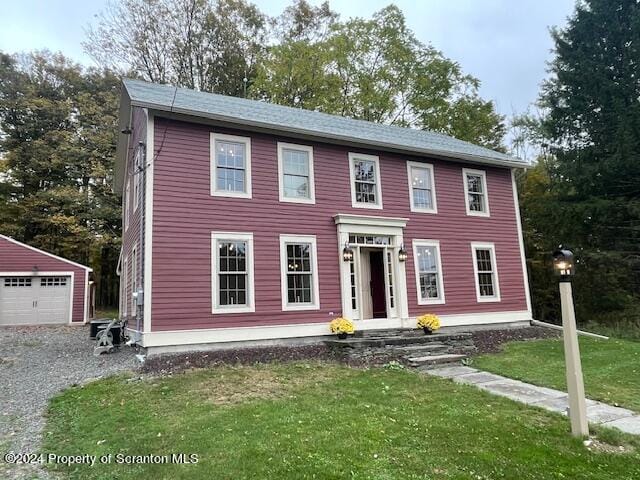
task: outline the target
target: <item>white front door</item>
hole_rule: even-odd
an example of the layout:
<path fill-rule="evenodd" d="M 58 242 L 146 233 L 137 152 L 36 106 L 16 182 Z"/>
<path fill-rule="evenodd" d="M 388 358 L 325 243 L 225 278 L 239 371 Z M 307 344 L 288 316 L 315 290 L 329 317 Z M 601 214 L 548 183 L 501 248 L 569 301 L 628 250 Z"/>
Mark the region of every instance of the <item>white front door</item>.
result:
<path fill-rule="evenodd" d="M 38 324 L 65 323 L 69 321 L 71 285 L 71 276 L 13 276 L 11 277 L 0 277 L 0 325 Z"/>

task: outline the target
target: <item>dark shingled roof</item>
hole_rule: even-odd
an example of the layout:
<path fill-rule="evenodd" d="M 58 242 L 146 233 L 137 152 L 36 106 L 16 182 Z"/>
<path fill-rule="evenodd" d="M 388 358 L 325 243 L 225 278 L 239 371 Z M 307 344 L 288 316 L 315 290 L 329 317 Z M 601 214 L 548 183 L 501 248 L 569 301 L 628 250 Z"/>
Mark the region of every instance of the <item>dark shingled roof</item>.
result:
<path fill-rule="evenodd" d="M 428 131 L 392 126 L 301 109 L 272 104 L 265 102 L 203 92 L 124 78 L 123 83 L 132 105 L 200 117 L 242 125 L 306 136 L 407 152 L 509 167 L 528 167 L 527 162 L 508 155 L 442 134 Z"/>

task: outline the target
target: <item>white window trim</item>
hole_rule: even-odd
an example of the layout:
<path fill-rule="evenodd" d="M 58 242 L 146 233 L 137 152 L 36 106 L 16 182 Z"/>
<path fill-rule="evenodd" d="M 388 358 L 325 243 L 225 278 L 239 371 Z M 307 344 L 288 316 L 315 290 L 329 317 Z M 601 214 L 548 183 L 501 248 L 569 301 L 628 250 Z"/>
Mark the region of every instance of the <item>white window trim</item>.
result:
<path fill-rule="evenodd" d="M 251 165 L 251 139 L 252 138 L 211 132 L 210 139 L 210 177 L 211 179 L 210 192 L 212 196 L 243 198 L 252 198 Z M 238 143 L 243 143 L 245 146 L 245 192 L 235 192 L 217 189 L 217 178 L 216 157 L 215 144 L 216 140 L 227 141 Z"/>
<path fill-rule="evenodd" d="M 418 305 L 438 305 L 445 304 L 445 290 L 443 278 L 442 264 L 441 260 L 440 243 L 438 240 L 429 240 L 415 239 L 412 241 L 414 261 L 414 268 L 415 274 L 417 299 Z M 420 279 L 420 271 L 417 251 L 419 247 L 435 247 L 436 253 L 436 258 L 437 272 L 439 287 L 439 293 L 440 297 L 436 299 L 424 299 L 421 294 Z"/>
<path fill-rule="evenodd" d="M 277 145 L 278 170 L 279 188 L 279 201 L 284 202 L 308 204 L 315 204 L 315 191 L 314 168 L 314 164 L 313 147 L 311 146 L 287 143 L 282 142 L 278 142 Z M 308 153 L 309 165 L 309 198 L 286 197 L 284 193 L 284 163 L 283 150 L 286 149 L 304 151 Z"/>
<path fill-rule="evenodd" d="M 352 208 L 377 209 L 382 209 L 383 207 L 379 157 L 374 155 L 370 155 L 353 152 L 348 152 L 349 164 L 349 168 L 351 191 Z M 356 159 L 372 161 L 375 163 L 376 181 L 376 196 L 377 202 L 376 204 L 362 203 L 356 201 L 355 177 L 354 170 L 354 163 Z"/>
<path fill-rule="evenodd" d="M 237 232 L 211 232 L 211 250 L 212 254 L 211 258 L 212 262 L 211 266 L 212 282 L 212 314 L 250 313 L 255 312 L 254 264 L 254 252 L 253 233 Z M 219 302 L 218 281 L 218 251 L 217 244 L 221 241 L 243 241 L 247 243 L 247 256 L 246 260 L 247 276 L 246 289 L 247 305 L 229 305 L 221 306 Z"/>
<path fill-rule="evenodd" d="M 123 213 L 124 221 L 124 231 L 127 232 L 129 225 L 129 208 L 130 186 L 130 182 L 128 178 L 127 179 L 124 195 L 123 203 L 124 215 Z"/>
<path fill-rule="evenodd" d="M 319 280 L 317 254 L 317 244 L 315 235 L 280 235 L 280 252 L 282 311 L 292 311 L 319 310 L 320 306 L 319 293 Z M 287 251 L 286 247 L 287 243 L 311 243 L 312 289 L 312 302 L 307 304 L 288 304 L 287 277 Z"/>
<path fill-rule="evenodd" d="M 490 217 L 489 196 L 487 182 L 486 171 L 481 170 L 462 168 L 463 178 L 464 196 L 465 202 L 466 214 L 470 216 Z M 474 175 L 481 176 L 483 185 L 485 205 L 486 210 L 484 212 L 470 211 L 467 175 Z"/>
<path fill-rule="evenodd" d="M 410 202 L 410 208 L 411 212 L 433 214 L 437 214 L 437 200 L 435 183 L 434 172 L 434 166 L 431 164 L 412 161 L 407 161 L 407 173 Z M 414 201 L 412 179 L 412 174 L 411 172 L 412 168 L 420 168 L 428 170 L 430 176 L 432 196 L 432 208 L 427 208 L 417 207 L 414 205 Z"/>
<path fill-rule="evenodd" d="M 501 300 L 498 271 L 496 251 L 494 243 L 480 242 L 472 242 L 471 247 L 474 275 L 474 279 L 476 290 L 477 302 L 481 303 L 490 302 L 500 302 Z M 478 274 L 476 250 L 480 249 L 487 249 L 491 251 L 491 259 L 494 276 L 494 296 L 489 297 L 480 295 L 480 288 Z"/>
<path fill-rule="evenodd" d="M 136 285 L 138 272 L 137 273 L 138 255 L 138 248 L 137 243 L 133 245 L 131 253 L 131 300 L 130 298 L 131 306 L 131 312 L 135 315 L 137 312 L 136 299 L 134 296 L 134 294 L 140 286 Z"/>

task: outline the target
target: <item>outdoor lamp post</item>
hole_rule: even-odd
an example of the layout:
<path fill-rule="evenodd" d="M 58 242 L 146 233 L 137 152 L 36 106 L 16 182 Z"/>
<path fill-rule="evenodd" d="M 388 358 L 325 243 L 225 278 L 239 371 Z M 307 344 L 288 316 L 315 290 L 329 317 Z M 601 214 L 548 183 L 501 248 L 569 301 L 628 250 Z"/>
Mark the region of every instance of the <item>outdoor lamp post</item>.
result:
<path fill-rule="evenodd" d="M 569 412 L 572 434 L 578 437 L 588 436 L 589 432 L 586 413 L 586 405 L 581 364 L 572 292 L 571 279 L 575 272 L 574 256 L 572 252 L 561 245 L 553 254 L 553 264 L 555 273 L 560 277 L 559 286 L 561 302 L 564 347 L 569 404 Z"/>

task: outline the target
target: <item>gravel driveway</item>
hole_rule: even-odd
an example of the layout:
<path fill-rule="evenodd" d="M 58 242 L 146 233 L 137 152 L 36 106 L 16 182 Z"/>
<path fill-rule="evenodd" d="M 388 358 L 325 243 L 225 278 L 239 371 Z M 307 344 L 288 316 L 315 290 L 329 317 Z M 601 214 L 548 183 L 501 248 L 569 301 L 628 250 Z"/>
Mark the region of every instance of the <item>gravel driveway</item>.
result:
<path fill-rule="evenodd" d="M 134 349 L 125 346 L 115 353 L 93 357 L 93 341 L 89 339 L 88 326 L 41 326 L 37 327 L 0 327 L 0 478 L 46 478 L 46 473 L 26 466 L 6 465 L 1 459 L 5 452 L 37 452 L 40 442 L 40 435 L 44 424 L 43 413 L 50 398 L 58 392 L 70 386 L 138 367 Z"/>

